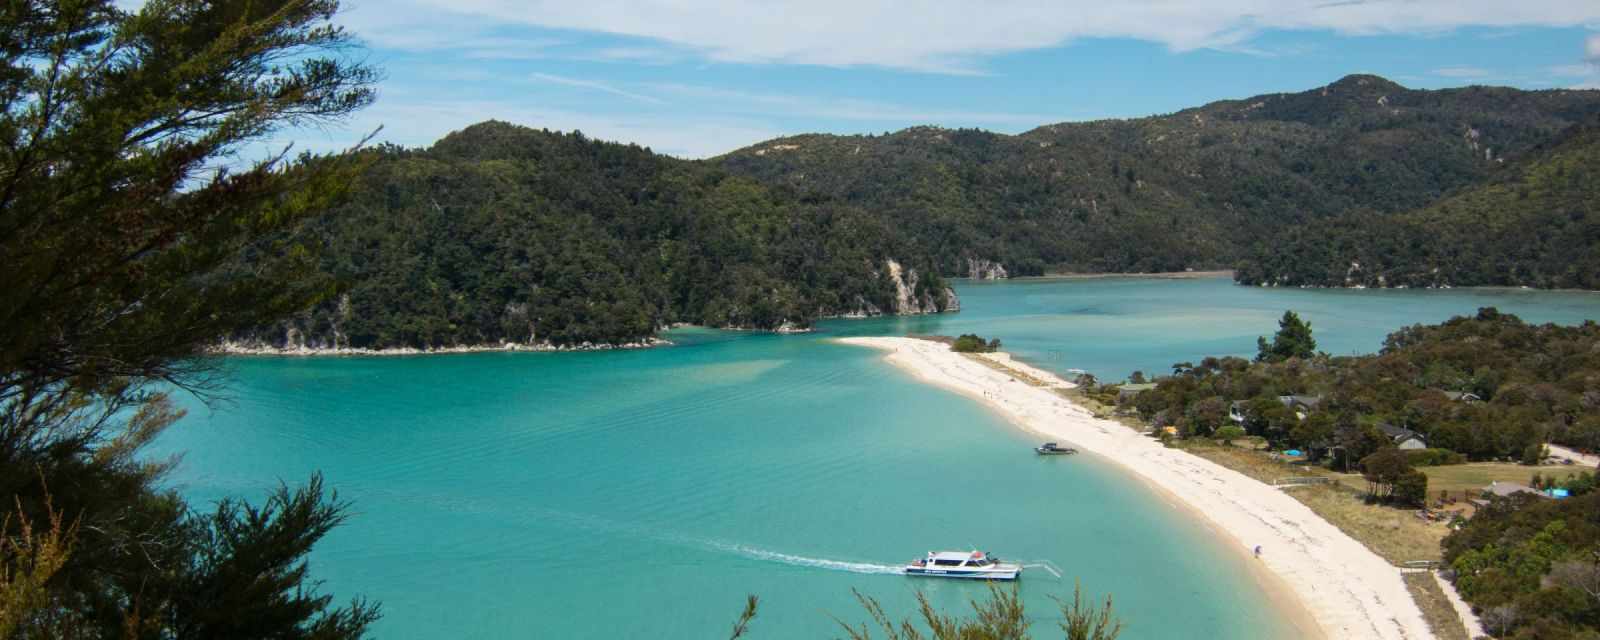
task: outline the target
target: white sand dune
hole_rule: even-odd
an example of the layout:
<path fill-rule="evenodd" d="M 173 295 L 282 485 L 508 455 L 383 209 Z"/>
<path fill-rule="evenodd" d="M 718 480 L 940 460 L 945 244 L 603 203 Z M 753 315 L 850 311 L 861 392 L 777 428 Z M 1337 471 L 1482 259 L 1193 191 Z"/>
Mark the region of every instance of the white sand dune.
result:
<path fill-rule="evenodd" d="M 1180 501 L 1240 549 L 1262 546 L 1261 563 L 1310 616 L 1295 615 L 1307 636 L 1321 636 L 1331 639 L 1416 640 L 1434 637 L 1405 587 L 1399 570 L 1282 491 L 1194 455 L 1163 447 L 1160 443 L 1116 423 L 1100 419 L 1047 388 L 1032 386 L 932 341 L 887 337 L 883 338 L 841 338 L 840 342 L 886 350 L 889 362 L 923 380 L 980 399 L 1024 429 L 1108 459 Z M 1032 368 L 1025 373 L 1052 386 L 1071 386 L 1049 373 Z"/>

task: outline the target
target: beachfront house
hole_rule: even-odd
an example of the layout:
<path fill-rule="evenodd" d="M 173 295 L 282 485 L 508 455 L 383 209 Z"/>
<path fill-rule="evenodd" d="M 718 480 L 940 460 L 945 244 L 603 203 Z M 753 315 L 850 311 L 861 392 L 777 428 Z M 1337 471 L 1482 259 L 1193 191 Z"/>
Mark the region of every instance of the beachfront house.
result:
<path fill-rule="evenodd" d="M 1414 431 L 1383 422 L 1379 422 L 1376 428 L 1391 440 L 1396 447 L 1402 450 L 1414 450 L 1427 448 L 1426 442 L 1422 435 Z"/>
<path fill-rule="evenodd" d="M 1229 419 L 1236 423 L 1241 424 L 1245 423 L 1246 413 L 1246 402 L 1241 400 L 1236 400 L 1231 402 L 1229 412 Z"/>
<path fill-rule="evenodd" d="M 1481 401 L 1481 398 L 1475 394 L 1469 392 L 1451 391 L 1442 391 L 1446 398 L 1452 401 L 1472 403 Z"/>
<path fill-rule="evenodd" d="M 1308 415 L 1317 409 L 1320 405 L 1322 401 L 1322 396 L 1298 395 L 1285 395 L 1278 397 L 1279 402 L 1296 413 L 1297 417 L 1303 420 Z"/>
<path fill-rule="evenodd" d="M 1118 404 L 1126 404 L 1135 401 L 1138 395 L 1145 391 L 1155 389 L 1157 385 L 1154 383 L 1145 383 L 1141 384 L 1122 384 L 1118 388 L 1117 400 Z"/>

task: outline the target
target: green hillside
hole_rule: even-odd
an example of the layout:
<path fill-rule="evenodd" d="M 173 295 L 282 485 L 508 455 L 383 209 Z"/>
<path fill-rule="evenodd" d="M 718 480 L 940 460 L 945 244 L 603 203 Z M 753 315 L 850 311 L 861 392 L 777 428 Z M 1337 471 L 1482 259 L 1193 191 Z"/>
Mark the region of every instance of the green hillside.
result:
<path fill-rule="evenodd" d="M 366 152 L 371 165 L 348 202 L 298 233 L 320 247 L 322 269 L 344 289 L 337 297 L 288 323 L 238 338 L 272 344 L 370 348 L 475 345 L 508 342 L 568 346 L 638 342 L 671 322 L 769 329 L 806 327 L 819 315 L 936 312 L 955 302 L 936 273 L 917 261 L 882 219 L 827 203 L 816 203 L 701 164 L 658 155 L 641 148 L 491 122 L 452 134 L 425 151 L 387 147 Z"/>
<path fill-rule="evenodd" d="M 1592 198 L 1591 157 L 1576 151 L 1592 134 L 1553 147 L 1550 142 L 1577 122 L 1600 117 L 1600 92 L 1483 88 L 1417 92 L 1373 76 L 1352 76 L 1316 90 L 1220 102 L 1160 117 L 1049 125 L 1016 136 L 921 126 L 882 136 L 806 135 L 777 139 L 704 161 L 679 160 L 634 147 L 489 121 L 452 134 L 427 149 L 381 148 L 364 152 L 370 166 L 347 202 L 298 233 L 321 251 L 321 269 L 342 288 L 330 301 L 286 324 L 237 337 L 255 343 L 376 348 L 520 343 L 571 346 L 636 342 L 675 322 L 763 329 L 799 328 L 825 316 L 938 312 L 957 304 L 941 276 L 1001 277 L 1058 271 L 1143 272 L 1234 267 L 1245 282 L 1338 283 L 1350 261 L 1383 266 L 1362 273 L 1415 272 L 1417 256 L 1453 269 L 1430 283 L 1595 286 L 1593 234 L 1585 216 Z M 1507 166 L 1538 168 L 1528 187 L 1508 187 Z M 1432 259 L 1462 250 L 1468 258 Z"/>
<path fill-rule="evenodd" d="M 1256 243 L 1283 230 L 1357 210 L 1387 213 L 1419 208 L 1452 191 L 1493 176 L 1503 159 L 1518 156 L 1600 109 L 1600 91 L 1530 91 L 1482 87 L 1434 91 L 1411 90 L 1375 76 L 1351 76 L 1316 90 L 1219 102 L 1165 116 L 1049 125 L 1013 137 L 974 130 L 916 128 L 880 136 L 808 135 L 772 140 L 715 159 L 730 171 L 795 189 L 798 193 L 861 205 L 884 217 L 930 251 L 946 274 L 973 274 L 969 259 L 1001 262 L 1012 276 L 1049 270 L 1108 272 L 1230 268 Z"/>
<path fill-rule="evenodd" d="M 1257 246 L 1236 274 L 1241 283 L 1329 286 L 1405 286 L 1410 287 L 1492 285 L 1600 289 L 1600 122 L 1598 118 L 1525 155 L 1526 159 L 1505 168 L 1488 183 L 1470 188 L 1415 211 L 1390 216 L 1362 213 L 1321 221 Z"/>

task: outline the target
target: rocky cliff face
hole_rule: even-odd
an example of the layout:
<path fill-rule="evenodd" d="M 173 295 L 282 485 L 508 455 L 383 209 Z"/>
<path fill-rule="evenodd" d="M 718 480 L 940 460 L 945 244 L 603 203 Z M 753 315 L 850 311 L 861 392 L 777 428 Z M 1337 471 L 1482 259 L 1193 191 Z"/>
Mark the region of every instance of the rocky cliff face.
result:
<path fill-rule="evenodd" d="M 895 289 L 895 295 L 891 312 L 898 315 L 912 315 L 936 313 L 959 308 L 959 302 L 953 290 L 947 287 L 936 291 L 923 286 L 919 292 L 920 277 L 915 269 L 906 269 L 897 261 L 891 258 L 885 261 L 886 273 Z"/>
<path fill-rule="evenodd" d="M 1008 272 L 1001 263 L 984 259 L 979 259 L 968 257 L 966 261 L 967 269 L 967 277 L 981 280 L 1004 279 L 1008 278 Z"/>

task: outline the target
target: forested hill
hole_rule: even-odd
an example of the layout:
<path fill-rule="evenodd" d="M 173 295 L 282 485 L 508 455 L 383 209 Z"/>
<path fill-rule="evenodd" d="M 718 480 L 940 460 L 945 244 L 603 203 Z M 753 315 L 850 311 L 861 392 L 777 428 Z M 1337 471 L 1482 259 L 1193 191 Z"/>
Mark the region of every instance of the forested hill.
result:
<path fill-rule="evenodd" d="M 488 121 L 452 134 L 425 151 L 386 147 L 366 152 L 372 165 L 344 205 L 298 233 L 320 249 L 323 270 L 344 289 L 329 302 L 286 323 L 236 338 L 278 346 L 420 348 L 512 343 L 566 346 L 639 342 L 671 322 L 770 329 L 804 326 L 823 315 L 937 312 L 955 304 L 955 298 L 923 256 L 912 251 L 886 219 L 833 203 L 813 201 L 720 171 L 714 166 L 657 155 L 640 148 Z"/>
<path fill-rule="evenodd" d="M 1241 283 L 1328 286 L 1405 286 L 1494 285 L 1600 289 L 1600 119 L 1591 119 L 1510 165 L 1486 184 L 1471 187 L 1419 210 L 1389 216 L 1361 213 L 1329 219 L 1290 232 L 1256 247 L 1235 275 Z"/>
<path fill-rule="evenodd" d="M 1595 287 L 1590 133 L 1562 145 L 1549 144 L 1563 131 L 1600 115 L 1600 92 L 1486 88 L 1416 91 L 1373 76 L 1351 76 L 1312 91 L 1226 101 L 1159 117 L 1050 125 L 1018 135 L 919 127 L 881 136 L 808 135 L 777 139 L 706 161 L 680 160 L 630 146 L 488 121 L 453 134 L 427 149 L 379 148 L 364 152 L 371 165 L 347 202 L 301 232 L 299 239 L 321 246 L 322 270 L 343 288 L 330 302 L 287 323 L 238 338 L 274 344 L 378 348 L 500 344 L 613 344 L 642 341 L 672 322 L 767 329 L 805 326 L 825 315 L 940 312 L 956 304 L 941 276 L 1000 277 L 1058 271 L 1166 271 L 1233 267 L 1246 257 L 1251 281 L 1326 282 L 1354 260 L 1412 274 L 1416 255 L 1454 269 L 1440 284 L 1503 283 L 1484 274 L 1519 273 L 1509 284 Z M 1327 251 L 1321 233 L 1356 248 L 1379 247 L 1372 256 Z M 1508 167 L 1533 167 L 1535 185 L 1508 188 Z M 1376 242 L 1391 220 L 1413 240 Z M 1474 260 L 1432 259 L 1468 249 Z M 1441 220 L 1456 226 L 1431 237 Z M 1455 218 L 1471 206 L 1479 219 Z"/>
<path fill-rule="evenodd" d="M 998 275 L 988 262 L 1000 263 L 1011 276 L 1046 271 L 1157 271 L 1233 267 L 1249 248 L 1285 230 L 1354 211 L 1392 213 L 1418 209 L 1451 192 L 1490 178 L 1501 166 L 1600 110 L 1600 91 L 1536 91 L 1483 87 L 1431 91 L 1411 90 L 1376 76 L 1352 76 L 1310 91 L 1219 102 L 1165 116 L 1050 125 L 1015 136 L 924 127 L 878 136 L 803 135 L 768 141 L 713 160 L 729 171 L 790 188 L 806 197 L 832 199 L 866 207 L 928 249 L 945 274 Z"/>

